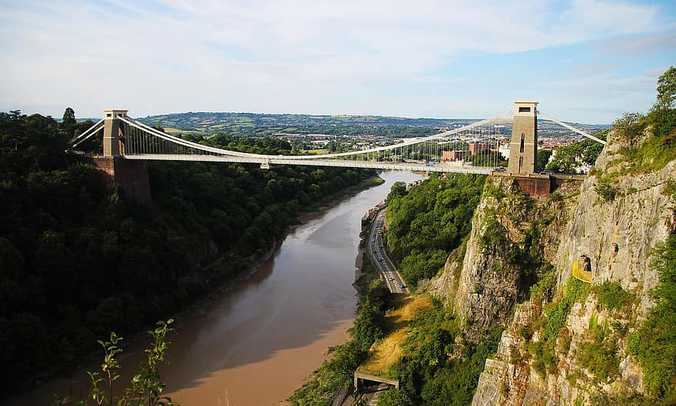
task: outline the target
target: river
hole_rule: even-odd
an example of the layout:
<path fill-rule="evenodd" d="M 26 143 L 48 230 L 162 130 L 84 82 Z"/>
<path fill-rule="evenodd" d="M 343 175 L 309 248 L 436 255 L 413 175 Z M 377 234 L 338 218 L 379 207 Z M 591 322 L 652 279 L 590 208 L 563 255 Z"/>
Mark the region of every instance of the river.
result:
<path fill-rule="evenodd" d="M 177 318 L 176 331 L 171 337 L 172 342 L 162 374 L 169 396 L 184 406 L 199 405 L 259 406 L 280 404 L 319 367 L 329 348 L 344 342 L 353 320 L 357 297 L 353 286 L 361 220 L 366 211 L 384 199 L 395 181 L 418 181 L 422 176 L 406 172 L 385 172 L 380 175 L 386 182 L 342 199 L 328 208 L 309 216 L 289 233 L 272 258 L 257 268 L 251 276 L 238 282 L 221 296 L 183 313 Z M 10 405 L 46 404 L 47 395 L 65 387 L 68 381 L 63 379 L 50 383 L 12 401 Z M 134 364 L 140 355 L 141 343 L 131 343 L 129 354 L 121 360 L 124 365 Z"/>

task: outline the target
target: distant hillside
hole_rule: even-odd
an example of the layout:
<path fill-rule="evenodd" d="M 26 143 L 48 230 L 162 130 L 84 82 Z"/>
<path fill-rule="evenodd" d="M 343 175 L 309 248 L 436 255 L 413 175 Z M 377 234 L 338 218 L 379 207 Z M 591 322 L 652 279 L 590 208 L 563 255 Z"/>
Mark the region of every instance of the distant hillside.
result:
<path fill-rule="evenodd" d="M 280 133 L 291 134 L 302 134 L 361 135 L 370 134 L 384 136 L 418 136 L 434 134 L 441 129 L 454 128 L 479 120 L 477 119 L 446 119 L 348 115 L 267 114 L 252 113 L 212 112 L 189 112 L 150 116 L 140 119 L 145 123 L 166 128 L 170 130 L 209 132 L 220 132 L 233 135 L 256 136 L 272 135 Z M 543 134 L 563 133 L 560 128 L 549 123 L 542 123 L 540 127 Z M 594 131 L 609 128 L 605 125 L 586 125 L 578 124 L 580 128 Z"/>
<path fill-rule="evenodd" d="M 396 136 L 404 133 L 408 135 L 422 135 L 435 133 L 440 128 L 454 127 L 475 121 L 470 119 L 457 120 L 453 119 L 410 118 L 375 116 L 368 116 L 284 114 L 235 113 L 226 112 L 189 112 L 145 117 L 141 120 L 149 124 L 189 131 L 220 132 L 230 133 L 236 135 L 270 135 L 278 133 L 299 134 L 317 133 L 337 135 L 361 135 L 365 134 L 388 135 Z"/>

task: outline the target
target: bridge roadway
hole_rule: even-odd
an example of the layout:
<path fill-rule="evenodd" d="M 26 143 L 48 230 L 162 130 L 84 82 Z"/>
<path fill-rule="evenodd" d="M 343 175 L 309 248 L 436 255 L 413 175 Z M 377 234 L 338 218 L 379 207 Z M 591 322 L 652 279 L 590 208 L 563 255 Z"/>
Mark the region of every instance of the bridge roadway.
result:
<path fill-rule="evenodd" d="M 139 160 L 188 161 L 240 163 L 253 163 L 263 165 L 298 165 L 313 166 L 359 168 L 427 172 L 461 173 L 468 174 L 480 174 L 487 175 L 492 173 L 495 169 L 494 167 L 482 167 L 459 163 L 451 162 L 437 163 L 432 165 L 416 162 L 397 162 L 358 160 L 326 159 L 297 159 L 244 157 L 221 155 L 210 155 L 188 154 L 184 155 L 166 154 L 132 154 L 130 155 L 123 155 L 124 159 Z"/>
<path fill-rule="evenodd" d="M 410 293 L 401 276 L 385 250 L 383 238 L 383 232 L 385 213 L 384 209 L 379 212 L 371 226 L 367 247 L 368 254 L 371 262 L 382 275 L 387 286 L 391 293 L 402 293 L 406 294 Z"/>

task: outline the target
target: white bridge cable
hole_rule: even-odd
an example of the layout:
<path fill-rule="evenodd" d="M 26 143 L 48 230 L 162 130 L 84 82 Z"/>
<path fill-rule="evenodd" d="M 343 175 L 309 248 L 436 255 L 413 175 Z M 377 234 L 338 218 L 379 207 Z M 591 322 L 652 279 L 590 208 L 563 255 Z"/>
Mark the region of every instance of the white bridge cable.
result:
<path fill-rule="evenodd" d="M 606 146 L 607 142 L 592 135 L 584 131 L 578 129 L 574 127 L 559 120 L 549 117 L 542 116 L 538 116 L 538 118 L 546 121 L 550 121 L 555 123 L 576 133 L 592 140 L 600 143 Z"/>
<path fill-rule="evenodd" d="M 338 158 L 398 165 L 434 166 L 439 164 L 449 166 L 498 167 L 501 161 L 499 147 L 503 139 L 509 137 L 501 131 L 506 127 L 498 125 L 512 123 L 512 117 L 498 117 L 477 121 L 470 124 L 424 137 L 402 138 L 395 144 L 347 152 L 311 155 L 270 155 L 233 151 L 189 141 L 163 132 L 129 117 L 118 116 L 117 119 L 124 123 L 120 128 L 123 141 L 120 146 L 121 154 L 137 159 L 150 158 L 154 155 L 168 156 L 172 154 L 183 155 L 214 155 L 237 161 L 264 162 L 283 162 L 287 164 L 324 160 L 340 160 Z M 72 140 L 73 149 L 100 131 L 104 124 L 103 119 Z M 607 142 L 553 118 L 537 117 L 542 120 L 553 122 L 571 131 L 603 144 Z M 444 156 L 444 151 L 452 151 L 448 156 Z"/>
<path fill-rule="evenodd" d="M 271 155 L 247 153 L 222 149 L 188 141 L 162 132 L 135 120 L 124 117 L 117 117 L 127 124 L 145 131 L 165 140 L 188 147 L 220 155 L 268 159 L 306 160 L 327 159 L 367 154 L 375 152 L 395 150 L 406 146 L 424 143 L 428 141 L 442 139 L 447 136 L 457 134 L 467 130 L 489 124 L 511 122 L 511 118 L 502 118 L 498 117 L 479 121 L 465 126 L 426 137 L 407 139 L 402 143 L 395 144 L 387 146 L 372 148 L 364 150 L 330 154 L 308 155 Z"/>
<path fill-rule="evenodd" d="M 74 148 L 82 143 L 91 137 L 95 134 L 102 128 L 104 124 L 103 125 L 104 120 L 102 118 L 101 120 L 88 129 L 84 132 L 78 136 L 71 140 L 72 148 Z"/>

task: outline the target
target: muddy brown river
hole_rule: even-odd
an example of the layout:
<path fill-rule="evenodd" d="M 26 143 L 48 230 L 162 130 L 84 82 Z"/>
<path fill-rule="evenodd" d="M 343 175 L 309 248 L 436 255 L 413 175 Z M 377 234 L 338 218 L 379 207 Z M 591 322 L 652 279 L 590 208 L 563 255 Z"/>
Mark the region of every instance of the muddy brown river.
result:
<path fill-rule="evenodd" d="M 179 316 L 168 355 L 168 362 L 162 371 L 162 378 L 167 385 L 168 396 L 182 405 L 208 405 L 253 406 L 282 404 L 322 362 L 329 348 L 345 341 L 353 319 L 357 297 L 353 285 L 361 219 L 366 211 L 384 199 L 395 181 L 413 182 L 423 177 L 409 172 L 385 172 L 380 175 L 386 183 L 344 198 L 328 208 L 311 216 L 289 233 L 272 258 L 257 268 L 250 277 L 242 280 L 220 297 L 202 304 Z M 8 405 L 34 405 L 49 404 L 52 392 L 81 391 L 73 382 L 82 379 L 77 376 L 50 382 L 27 394 L 9 401 Z M 142 351 L 142 342 L 131 343 L 121 364 L 128 367 L 135 365 Z"/>

